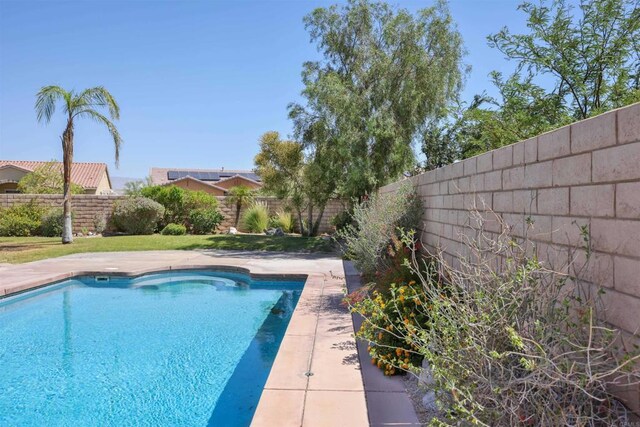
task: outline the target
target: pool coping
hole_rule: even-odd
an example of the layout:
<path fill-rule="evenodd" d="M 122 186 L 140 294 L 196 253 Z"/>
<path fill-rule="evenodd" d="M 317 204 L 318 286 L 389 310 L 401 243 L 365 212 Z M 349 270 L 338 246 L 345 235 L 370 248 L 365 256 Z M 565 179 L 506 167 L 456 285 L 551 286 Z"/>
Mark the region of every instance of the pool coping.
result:
<path fill-rule="evenodd" d="M 56 284 L 56 283 L 84 276 L 112 276 L 128 278 L 136 278 L 151 274 L 183 271 L 202 270 L 214 270 L 222 272 L 237 273 L 248 275 L 251 279 L 266 280 L 275 280 L 290 279 L 295 281 L 302 280 L 306 281 L 308 278 L 308 274 L 295 274 L 253 273 L 248 268 L 236 266 L 216 265 L 205 264 L 201 265 L 169 266 L 168 268 L 158 267 L 128 271 L 82 270 L 56 274 L 15 286 L 11 287 L 3 287 L 0 291 L 0 301 L 6 298 L 17 296 L 17 295 Z"/>
<path fill-rule="evenodd" d="M 178 262 L 167 265 L 144 266 L 142 260 L 137 268 L 126 268 L 116 271 L 101 267 L 71 268 L 62 272 L 51 272 L 46 263 L 41 263 L 34 276 L 33 269 L 39 262 L 29 263 L 31 276 L 13 286 L 0 286 L 0 299 L 36 289 L 78 276 L 101 275 L 132 277 L 161 272 L 195 270 L 215 270 L 245 273 L 256 279 L 306 278 L 304 287 L 286 331 L 265 385 L 252 422 L 252 426 L 314 426 L 347 425 L 356 427 L 369 425 L 364 387 L 356 346 L 352 320 L 349 312 L 341 303 L 346 287 L 344 270 L 340 261 L 335 257 L 335 267 L 327 270 L 314 261 L 311 268 L 284 265 L 278 268 L 279 272 L 275 273 L 259 263 L 270 263 L 267 259 L 261 261 L 259 252 L 252 260 L 255 265 L 248 265 L 246 259 L 229 256 L 216 257 L 197 262 Z M 65 261 L 78 261 L 73 256 L 57 258 L 56 267 L 64 267 Z M 19 269 L 17 265 L 1 271 L 0 275 Z M 69 267 L 75 267 L 74 262 L 69 262 Z M 139 256 L 145 252 L 135 252 Z"/>

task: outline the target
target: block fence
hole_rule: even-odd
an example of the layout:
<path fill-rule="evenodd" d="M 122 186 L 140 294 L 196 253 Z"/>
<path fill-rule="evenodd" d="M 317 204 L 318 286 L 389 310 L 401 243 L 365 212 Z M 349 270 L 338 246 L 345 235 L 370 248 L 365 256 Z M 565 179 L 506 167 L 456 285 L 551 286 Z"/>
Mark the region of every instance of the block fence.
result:
<path fill-rule="evenodd" d="M 640 318 L 640 104 L 633 105 L 566 126 L 530 139 L 409 178 L 425 205 L 420 232 L 424 247 L 443 250 L 447 261 L 455 264 L 458 255 L 465 255 L 464 237 L 474 235 L 469 213 L 470 208 L 485 212 L 485 229 L 498 235 L 501 230 L 500 223 L 489 219 L 497 213 L 511 228 L 512 235 L 523 237 L 526 217 L 534 222 L 529 238 L 536 243 L 539 258 L 553 267 L 565 265 L 571 260 L 575 265 L 585 264 L 586 256 L 575 248 L 583 244 L 580 226 L 586 226 L 589 231 L 593 254 L 587 267 L 581 274 L 581 279 L 607 288 L 603 298 L 608 322 L 623 330 L 625 339 L 640 345 Z M 640 411 L 640 388 L 636 386 L 630 403 L 636 412 Z M 401 181 L 382 187 L 381 193 L 393 192 L 400 185 Z"/>
<path fill-rule="evenodd" d="M 128 196 L 81 195 L 73 195 L 72 202 L 72 209 L 74 216 L 74 233 L 82 232 L 83 230 L 95 232 L 97 219 L 104 218 L 108 220 L 110 216 L 116 201 L 126 198 Z M 37 201 L 40 205 L 52 208 L 61 207 L 63 200 L 62 195 L 1 194 L 0 194 L 0 208 L 6 208 L 17 204 L 26 203 L 32 200 Z M 339 200 L 330 200 L 326 207 L 320 225 L 319 232 L 324 233 L 332 231 L 332 227 L 330 223 L 331 218 L 344 210 L 344 204 Z M 234 225 L 235 213 L 235 207 L 226 205 L 224 196 L 217 197 L 219 204 L 219 209 L 224 216 L 224 220 L 219 228 L 219 232 L 226 232 Z M 255 200 L 266 203 L 272 214 L 286 206 L 284 201 L 270 197 L 260 197 Z M 314 221 L 318 213 L 314 212 Z"/>

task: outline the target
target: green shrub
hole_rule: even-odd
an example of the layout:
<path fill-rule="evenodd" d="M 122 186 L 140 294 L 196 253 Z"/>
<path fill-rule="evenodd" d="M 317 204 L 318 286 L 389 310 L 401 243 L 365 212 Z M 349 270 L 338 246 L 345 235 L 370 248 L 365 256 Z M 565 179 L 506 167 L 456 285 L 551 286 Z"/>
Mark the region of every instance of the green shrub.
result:
<path fill-rule="evenodd" d="M 40 235 L 47 237 L 61 237 L 62 235 L 64 223 L 64 216 L 62 208 L 56 208 L 50 210 L 43 215 L 40 230 Z"/>
<path fill-rule="evenodd" d="M 291 213 L 283 210 L 278 210 L 273 218 L 275 227 L 281 228 L 285 233 L 289 233 L 293 232 L 294 222 L 293 217 Z"/>
<path fill-rule="evenodd" d="M 330 222 L 334 227 L 336 231 L 342 230 L 353 223 L 352 218 L 352 213 L 348 210 L 344 210 L 331 218 Z"/>
<path fill-rule="evenodd" d="M 262 202 L 256 202 L 248 208 L 243 215 L 242 220 L 242 224 L 245 231 L 256 233 L 260 233 L 269 227 L 269 212 L 266 204 Z"/>
<path fill-rule="evenodd" d="M 400 229 L 408 231 L 416 229 L 420 222 L 423 210 L 423 205 L 410 183 L 406 181 L 395 192 L 378 195 L 374 194 L 369 199 L 355 205 L 353 209 L 353 223 L 336 233 L 336 238 L 341 245 L 346 256 L 354 261 L 355 266 L 366 276 L 371 277 L 377 270 L 385 268 L 387 263 L 385 255 L 385 250 L 395 235 L 397 237 Z"/>
<path fill-rule="evenodd" d="M 185 190 L 179 187 L 173 186 L 151 186 L 143 188 L 140 192 L 142 196 L 153 200 L 162 205 L 165 209 L 161 223 L 161 227 L 169 223 L 184 223 L 185 216 L 184 199 Z"/>
<path fill-rule="evenodd" d="M 189 221 L 189 213 L 195 209 L 216 209 L 218 205 L 216 197 L 204 192 L 187 190 L 173 185 L 168 186 L 151 186 L 140 189 L 140 192 L 143 196 L 151 199 L 161 204 L 165 209 L 165 213 L 161 222 L 161 226 L 171 223 L 178 223 L 187 226 Z"/>
<path fill-rule="evenodd" d="M 6 210 L 27 218 L 35 222 L 39 222 L 46 211 L 46 208 L 42 206 L 35 200 L 32 200 L 26 203 L 17 204 Z"/>
<path fill-rule="evenodd" d="M 8 210 L 7 209 L 0 212 L 0 236 L 5 237 L 23 237 L 35 235 L 39 229 L 40 223 L 29 218 Z"/>
<path fill-rule="evenodd" d="M 152 234 L 163 216 L 165 210 L 162 205 L 148 198 L 128 198 L 119 201 L 115 204 L 112 216 L 113 223 L 117 230 L 132 234 Z"/>
<path fill-rule="evenodd" d="M 185 208 L 188 212 L 195 209 L 216 209 L 218 206 L 218 201 L 215 196 L 202 191 L 197 191 L 185 190 L 184 203 Z"/>
<path fill-rule="evenodd" d="M 214 233 L 224 218 L 223 215 L 214 208 L 199 208 L 197 209 L 193 209 L 189 214 L 189 219 L 190 231 L 194 234 L 203 234 Z"/>
<path fill-rule="evenodd" d="M 358 313 L 365 319 L 355 336 L 369 343 L 368 350 L 373 364 L 378 366 L 386 375 L 393 375 L 420 368 L 423 357 L 412 342 L 408 342 L 398 332 L 403 332 L 414 325 L 425 325 L 427 313 L 421 305 L 425 299 L 418 275 L 413 273 L 407 263 L 411 258 L 411 249 L 395 238 L 393 244 L 389 246 L 391 264 L 389 268 L 383 271 L 376 272 L 376 284 L 375 289 L 370 285 L 348 295 L 345 299 L 352 311 Z"/>
<path fill-rule="evenodd" d="M 41 218 L 45 211 L 34 199 L 27 203 L 17 204 L 9 208 L 0 210 L 0 236 L 6 236 L 13 237 L 37 235 L 41 224 Z"/>
<path fill-rule="evenodd" d="M 280 225 L 277 217 L 276 216 L 272 216 L 269 218 L 268 227 L 269 228 L 276 228 L 280 227 Z"/>
<path fill-rule="evenodd" d="M 161 234 L 164 235 L 185 235 L 186 233 L 186 228 L 184 225 L 180 224 L 179 224 L 172 223 L 168 224 L 162 229 Z"/>

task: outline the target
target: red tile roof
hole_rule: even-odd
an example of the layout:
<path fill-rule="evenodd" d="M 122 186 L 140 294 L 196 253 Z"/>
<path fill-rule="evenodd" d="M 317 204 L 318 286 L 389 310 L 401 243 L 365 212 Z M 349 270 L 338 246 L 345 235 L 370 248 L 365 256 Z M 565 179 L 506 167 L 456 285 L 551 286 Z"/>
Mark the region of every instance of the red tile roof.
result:
<path fill-rule="evenodd" d="M 109 179 L 107 165 L 104 163 L 87 163 L 73 162 L 71 170 L 71 181 L 76 184 L 86 189 L 93 189 L 97 188 L 105 173 L 107 174 L 107 179 Z M 51 162 L 41 161 L 2 160 L 0 160 L 0 168 L 7 166 L 14 166 L 31 171 L 35 170 L 37 167 L 45 165 Z M 54 162 L 58 167 L 62 168 L 62 162 Z"/>

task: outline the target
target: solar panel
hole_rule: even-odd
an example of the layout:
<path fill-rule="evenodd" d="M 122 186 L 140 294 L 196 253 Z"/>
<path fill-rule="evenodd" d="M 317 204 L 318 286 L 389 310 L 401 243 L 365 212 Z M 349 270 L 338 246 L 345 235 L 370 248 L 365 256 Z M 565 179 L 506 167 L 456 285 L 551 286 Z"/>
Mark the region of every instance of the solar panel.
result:
<path fill-rule="evenodd" d="M 258 175 L 254 173 L 241 173 L 238 175 L 245 177 L 254 181 L 260 181 L 260 179 Z"/>
<path fill-rule="evenodd" d="M 167 172 L 167 178 L 171 181 L 184 178 L 188 176 L 204 181 L 211 181 L 215 182 L 224 179 L 239 175 L 257 182 L 261 182 L 261 178 L 256 173 L 250 172 L 229 173 L 182 170 L 173 170 Z"/>

